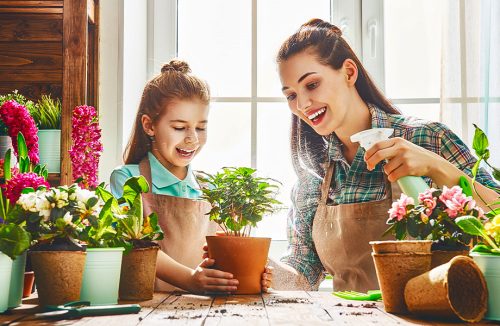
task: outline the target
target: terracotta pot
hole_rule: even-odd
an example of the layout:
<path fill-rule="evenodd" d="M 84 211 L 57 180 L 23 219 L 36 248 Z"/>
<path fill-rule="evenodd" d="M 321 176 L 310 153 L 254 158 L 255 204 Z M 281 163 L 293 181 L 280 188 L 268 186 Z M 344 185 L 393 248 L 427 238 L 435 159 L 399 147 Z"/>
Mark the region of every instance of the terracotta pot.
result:
<path fill-rule="evenodd" d="M 31 261 L 34 273 L 37 280 L 37 286 L 39 301 L 40 305 L 60 305 L 71 301 L 75 301 L 79 300 L 83 274 L 85 264 L 86 252 L 80 251 L 30 251 Z"/>
<path fill-rule="evenodd" d="M 34 279 L 35 279 L 33 271 L 29 271 L 24 273 L 24 279 L 23 296 L 21 297 L 25 298 L 29 297 L 31 295 L 34 283 Z"/>
<path fill-rule="evenodd" d="M 463 256 L 468 256 L 470 251 L 466 250 L 457 250 L 453 251 L 437 250 L 432 250 L 431 253 L 432 253 L 431 268 L 432 269 L 443 264 L 447 263 L 453 258 L 460 255 Z"/>
<path fill-rule="evenodd" d="M 156 273 L 156 261 L 159 247 L 149 247 L 147 248 L 142 248 L 134 249 L 127 254 L 123 255 L 120 278 L 119 293 L 119 298 L 123 300 L 145 301 L 153 298 L 155 277 Z"/>
<path fill-rule="evenodd" d="M 406 313 L 407 309 L 404 300 L 404 289 L 408 280 L 425 272 L 430 270 L 431 258 L 431 247 L 432 241 L 428 240 L 414 240 L 410 241 L 374 241 L 370 242 L 374 251 L 372 255 L 374 262 L 379 285 L 382 292 L 382 297 L 385 311 L 392 313 Z"/>
<path fill-rule="evenodd" d="M 246 237 L 226 236 L 206 236 L 208 247 L 209 257 L 215 259 L 215 264 L 214 268 L 227 272 L 232 273 L 234 278 L 240 281 L 235 294 L 254 294 L 261 293 L 261 278 L 266 266 L 271 238 Z"/>
<path fill-rule="evenodd" d="M 410 280 L 407 284 L 405 290 L 405 300 L 408 308 L 412 313 L 435 317 L 455 318 L 457 317 L 468 322 L 476 322 L 482 319 L 487 309 L 487 301 L 488 293 L 484 277 L 479 268 L 470 257 L 463 256 L 456 256 L 448 263 L 439 266 L 425 273 Z"/>

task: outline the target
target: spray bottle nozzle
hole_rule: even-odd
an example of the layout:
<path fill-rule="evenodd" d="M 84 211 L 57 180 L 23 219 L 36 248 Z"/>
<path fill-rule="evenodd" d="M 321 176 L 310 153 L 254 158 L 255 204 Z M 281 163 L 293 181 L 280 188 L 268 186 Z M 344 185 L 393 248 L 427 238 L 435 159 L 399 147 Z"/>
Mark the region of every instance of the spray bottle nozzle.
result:
<path fill-rule="evenodd" d="M 389 128 L 374 128 L 359 132 L 351 136 L 350 139 L 353 142 L 359 142 L 362 147 L 366 150 L 370 148 L 376 143 L 380 141 L 387 140 L 393 133 L 395 129 Z"/>

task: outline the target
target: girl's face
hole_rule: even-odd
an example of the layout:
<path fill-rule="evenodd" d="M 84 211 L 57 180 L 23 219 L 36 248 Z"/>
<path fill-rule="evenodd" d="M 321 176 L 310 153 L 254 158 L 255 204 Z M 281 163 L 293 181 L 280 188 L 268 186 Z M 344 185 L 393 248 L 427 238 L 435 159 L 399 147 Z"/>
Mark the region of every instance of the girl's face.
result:
<path fill-rule="evenodd" d="M 152 144 L 153 153 L 165 167 L 174 174 L 178 176 L 176 172 L 180 172 L 181 177 L 185 172 L 185 168 L 199 152 L 205 144 L 207 139 L 207 122 L 209 110 L 208 106 L 199 100 L 175 100 L 168 105 L 160 119 L 152 125 L 148 116 L 143 116 L 143 125 L 144 129 L 149 136 L 154 136 L 154 140 Z"/>
<path fill-rule="evenodd" d="M 344 122 L 349 107 L 350 99 L 350 88 L 353 83 L 349 81 L 348 75 L 348 71 L 344 66 L 338 70 L 332 68 L 319 62 L 315 55 L 310 51 L 306 50 L 293 56 L 279 64 L 279 71 L 283 93 L 287 99 L 290 110 L 297 116 L 309 125 L 320 135 L 326 136 L 338 129 Z"/>

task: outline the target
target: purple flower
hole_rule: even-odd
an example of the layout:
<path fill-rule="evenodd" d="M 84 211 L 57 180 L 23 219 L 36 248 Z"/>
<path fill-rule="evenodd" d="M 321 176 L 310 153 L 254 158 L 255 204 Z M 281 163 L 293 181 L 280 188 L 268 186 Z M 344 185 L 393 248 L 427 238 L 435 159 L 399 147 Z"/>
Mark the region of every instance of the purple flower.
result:
<path fill-rule="evenodd" d="M 101 136 L 101 130 L 99 126 L 97 112 L 95 107 L 83 105 L 74 108 L 72 120 L 72 136 L 73 144 L 69 152 L 72 164 L 73 172 L 73 177 L 75 180 L 81 178 L 84 180 L 79 185 L 84 188 L 95 188 L 98 184 L 97 177 L 99 160 L 103 148 L 100 140 Z"/>
<path fill-rule="evenodd" d="M 11 137 L 14 150 L 17 156 L 17 137 L 19 132 L 21 132 L 25 139 L 28 150 L 28 155 L 31 163 L 35 165 L 39 163 L 39 156 L 38 137 L 37 135 L 38 129 L 34 121 L 25 106 L 22 105 L 13 100 L 8 100 L 0 108 L 0 117 L 7 128 L 9 136 Z"/>

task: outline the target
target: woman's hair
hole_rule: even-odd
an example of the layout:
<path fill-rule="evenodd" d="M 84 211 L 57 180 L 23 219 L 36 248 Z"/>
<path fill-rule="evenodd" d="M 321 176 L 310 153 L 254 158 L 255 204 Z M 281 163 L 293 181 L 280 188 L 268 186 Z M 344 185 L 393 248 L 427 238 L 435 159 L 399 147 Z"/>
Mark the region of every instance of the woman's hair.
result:
<path fill-rule="evenodd" d="M 191 70 L 189 66 L 186 62 L 175 59 L 163 65 L 160 74 L 156 76 L 147 83 L 144 89 L 134 124 L 131 136 L 125 149 L 123 157 L 125 164 L 138 164 L 151 148 L 151 140 L 144 130 L 142 124 L 142 116 L 147 115 L 152 119 L 153 125 L 159 120 L 166 110 L 168 105 L 177 100 L 198 100 L 208 105 L 210 98 L 209 88 L 206 82 L 191 74 Z"/>
<path fill-rule="evenodd" d="M 353 51 L 343 38 L 341 30 L 337 27 L 320 19 L 312 19 L 300 27 L 297 32 L 290 36 L 282 45 L 277 56 L 277 63 L 283 62 L 295 55 L 309 50 L 317 56 L 320 63 L 327 65 L 336 70 L 340 69 L 347 58 L 354 61 L 358 69 L 358 75 L 355 85 L 357 91 L 364 102 L 373 104 L 383 111 L 396 114 L 400 113 L 378 89 Z M 296 116 L 292 114 L 291 144 L 292 158 L 296 172 L 301 168 L 309 169 L 321 176 L 324 172 L 320 164 L 324 163 L 327 147 L 327 143 L 324 137 L 318 134 L 306 123 Z"/>

